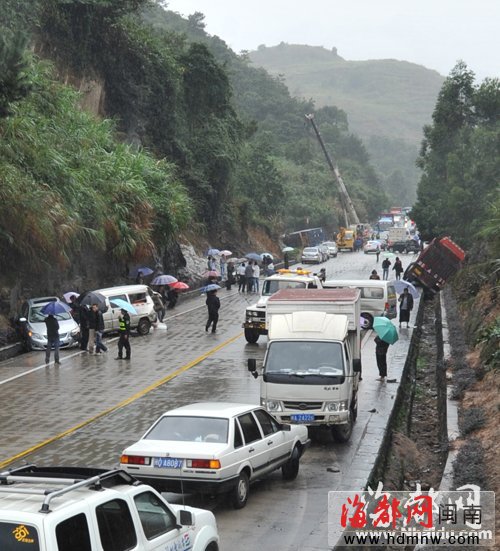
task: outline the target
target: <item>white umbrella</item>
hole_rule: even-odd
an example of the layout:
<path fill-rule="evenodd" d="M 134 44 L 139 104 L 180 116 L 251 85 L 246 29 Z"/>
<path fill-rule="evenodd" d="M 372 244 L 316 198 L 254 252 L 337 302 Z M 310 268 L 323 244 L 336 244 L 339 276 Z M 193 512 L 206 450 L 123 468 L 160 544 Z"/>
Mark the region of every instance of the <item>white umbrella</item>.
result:
<path fill-rule="evenodd" d="M 232 254 L 232 252 L 228 250 L 223 250 L 218 253 L 222 256 L 231 256 Z"/>
<path fill-rule="evenodd" d="M 418 298 L 420 296 L 419 292 L 412 283 L 409 282 L 404 280 L 396 280 L 393 282 L 396 292 L 399 294 L 403 293 L 405 288 L 407 288 L 409 292 L 414 298 Z"/>
<path fill-rule="evenodd" d="M 294 251 L 294 248 L 292 247 L 286 246 L 288 247 L 283 248 L 282 251 L 282 252 L 286 253 L 284 252 L 290 252 Z"/>

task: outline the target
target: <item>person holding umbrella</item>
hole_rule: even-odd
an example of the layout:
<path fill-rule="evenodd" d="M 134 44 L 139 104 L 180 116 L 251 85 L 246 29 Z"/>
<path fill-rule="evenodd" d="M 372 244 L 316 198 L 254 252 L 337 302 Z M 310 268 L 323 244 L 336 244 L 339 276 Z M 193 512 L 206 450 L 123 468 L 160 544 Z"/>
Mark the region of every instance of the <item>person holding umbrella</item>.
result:
<path fill-rule="evenodd" d="M 377 380 L 382 382 L 386 380 L 387 374 L 387 352 L 390 345 L 389 343 L 384 341 L 378 336 L 375 337 L 376 349 L 376 360 L 379 373 L 379 377 Z"/>
<path fill-rule="evenodd" d="M 114 359 L 119 360 L 123 360 L 121 359 L 130 360 L 131 358 L 131 349 L 129 340 L 130 332 L 130 316 L 125 308 L 121 308 L 121 312 L 119 316 L 119 331 L 118 352 L 118 356 Z M 123 348 L 125 348 L 126 354 L 125 358 L 123 358 Z"/>
<path fill-rule="evenodd" d="M 55 364 L 60 364 L 59 357 L 59 324 L 57 320 L 52 313 L 45 317 L 44 321 L 46 325 L 47 331 L 47 346 L 45 356 L 45 363 L 49 364 L 50 359 L 50 355 L 52 347 L 54 347 L 54 354 Z"/>
<path fill-rule="evenodd" d="M 212 325 L 212 333 L 216 333 L 216 329 L 219 317 L 218 312 L 220 308 L 220 300 L 217 294 L 217 289 L 207 290 L 207 296 L 206 303 L 208 311 L 208 319 L 205 328 L 206 333 Z"/>
<path fill-rule="evenodd" d="M 102 352 L 107 352 L 108 350 L 107 346 L 104 345 L 102 338 L 105 326 L 103 316 L 97 304 L 93 304 L 90 312 L 90 316 L 93 321 L 91 324 L 94 328 L 94 346 L 92 347 L 96 354 L 100 354 Z M 92 339 L 90 342 L 92 343 Z"/>
<path fill-rule="evenodd" d="M 413 296 L 409 292 L 408 287 L 405 287 L 403 291 L 398 300 L 400 304 L 399 317 L 399 326 L 400 328 L 402 323 L 406 322 L 407 328 L 409 328 L 409 323 L 410 313 L 413 308 L 414 302 Z"/>

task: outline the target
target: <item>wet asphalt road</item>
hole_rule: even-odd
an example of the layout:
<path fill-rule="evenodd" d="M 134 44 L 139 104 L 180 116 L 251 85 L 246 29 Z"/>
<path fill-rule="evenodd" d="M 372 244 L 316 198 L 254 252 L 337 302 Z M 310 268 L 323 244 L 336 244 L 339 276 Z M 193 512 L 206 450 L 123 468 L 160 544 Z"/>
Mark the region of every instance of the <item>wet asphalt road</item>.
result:
<path fill-rule="evenodd" d="M 75 349 L 63 351 L 61 366 L 43 366 L 43 353 L 30 353 L 0 364 L 0 389 L 4 406 L 0 411 L 0 467 L 19 465 L 24 461 L 49 465 L 79 465 L 115 467 L 124 447 L 137 440 L 163 411 L 188 403 L 208 400 L 259 403 L 259 385 L 246 370 L 247 358 L 263 359 L 267 341 L 262 336 L 257 345 L 247 345 L 241 327 L 246 305 L 255 301 L 255 296 L 240 295 L 234 287 L 232 291 L 220 290 L 222 301 L 218 334 L 205 334 L 206 309 L 203 296 L 186 299 L 167 317 L 168 330 L 156 329 L 149 336 L 132 338 L 132 358 L 131 362 L 115 361 L 116 341 L 108 340 L 109 352 L 101 357 L 80 353 Z M 302 459 L 299 477 L 293 482 L 282 482 L 280 470 L 252 486 L 248 504 L 242 511 L 235 511 L 226 504 L 223 496 L 216 499 L 185 496 L 186 504 L 212 509 L 216 515 L 221 539 L 221 549 L 264 550 L 273 549 L 292 550 L 327 549 L 327 489 L 339 489 L 349 480 L 351 485 L 364 486 L 363 478 L 377 450 L 370 443 L 370 431 L 383 431 L 385 419 L 380 415 L 376 420 L 371 412 L 373 403 L 363 403 L 363 392 L 376 392 L 375 400 L 391 402 L 395 389 L 381 389 L 376 383 L 371 333 L 364 338 L 363 360 L 364 378 L 360 392 L 360 413 L 350 443 L 343 445 L 334 444 L 329 438 L 315 442 Z M 380 270 L 373 255 L 341 253 L 321 266 L 310 267 L 314 271 L 326 266 L 327 278 L 367 278 L 373 268 Z M 395 364 L 402 364 L 411 331 L 402 336 L 394 355 Z M 167 494 L 168 499 L 179 503 L 183 496 Z M 412 256 L 401 255 L 405 267 Z"/>

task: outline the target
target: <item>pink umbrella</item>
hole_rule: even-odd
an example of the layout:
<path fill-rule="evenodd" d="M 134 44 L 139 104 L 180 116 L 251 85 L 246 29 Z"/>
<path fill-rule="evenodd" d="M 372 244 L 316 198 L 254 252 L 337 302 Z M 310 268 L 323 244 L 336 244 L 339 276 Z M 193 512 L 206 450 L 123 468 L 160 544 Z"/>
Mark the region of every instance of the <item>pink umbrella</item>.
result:
<path fill-rule="evenodd" d="M 202 277 L 208 278 L 209 277 L 220 277 L 220 273 L 214 270 L 210 270 L 210 271 L 205 272 Z"/>
<path fill-rule="evenodd" d="M 171 284 L 170 283 L 170 287 L 173 289 L 176 289 L 180 291 L 189 289 L 190 287 L 186 283 L 179 281 Z"/>

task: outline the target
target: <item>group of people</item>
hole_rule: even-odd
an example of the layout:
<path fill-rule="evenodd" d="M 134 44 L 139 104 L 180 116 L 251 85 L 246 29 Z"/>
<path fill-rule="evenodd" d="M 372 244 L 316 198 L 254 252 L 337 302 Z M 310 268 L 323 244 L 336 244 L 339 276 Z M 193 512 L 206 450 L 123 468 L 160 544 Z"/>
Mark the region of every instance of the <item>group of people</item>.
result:
<path fill-rule="evenodd" d="M 250 293 L 259 292 L 260 267 L 257 261 L 253 261 L 249 260 L 248 262 L 244 262 L 239 266 L 237 271 L 238 279 L 238 292 L 245 293 L 245 292 Z"/>
<path fill-rule="evenodd" d="M 376 347 L 375 351 L 376 355 L 376 360 L 379 373 L 378 381 L 384 382 L 387 377 L 387 354 L 390 344 L 378 336 L 375 339 Z M 399 304 L 399 326 L 401 329 L 402 323 L 406 323 L 406 327 L 409 328 L 409 324 L 410 314 L 413 308 L 414 302 L 413 296 L 409 293 L 408 288 L 405 288 L 400 296 L 398 300 Z"/>
<path fill-rule="evenodd" d="M 392 270 L 396 271 L 395 272 L 395 279 L 400 280 L 404 270 L 402 263 L 399 257 L 396 257 Z M 389 270 L 392 264 L 389 258 L 385 258 L 381 264 L 383 272 L 382 277 L 383 280 L 389 280 Z M 377 278 L 374 277 L 370 279 L 380 279 L 379 277 Z M 372 275 L 377 272 L 373 270 Z"/>

